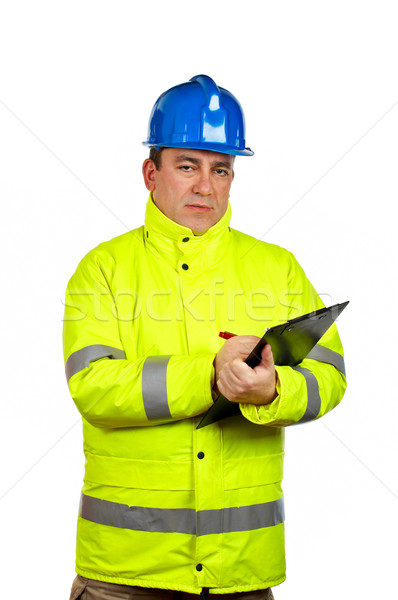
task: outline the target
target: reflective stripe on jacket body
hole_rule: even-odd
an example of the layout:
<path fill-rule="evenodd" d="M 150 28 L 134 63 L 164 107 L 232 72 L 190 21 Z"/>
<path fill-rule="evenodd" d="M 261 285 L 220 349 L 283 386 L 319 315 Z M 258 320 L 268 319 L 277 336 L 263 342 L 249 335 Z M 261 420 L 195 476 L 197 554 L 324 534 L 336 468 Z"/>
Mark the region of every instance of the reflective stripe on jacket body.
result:
<path fill-rule="evenodd" d="M 149 199 L 144 226 L 98 246 L 83 259 L 68 285 L 64 329 L 64 349 L 70 392 L 83 418 L 86 465 L 77 536 L 77 572 L 85 577 L 129 585 L 174 589 L 198 594 L 204 586 L 224 593 L 259 589 L 276 585 L 285 579 L 283 494 L 281 489 L 285 426 L 317 418 L 335 406 L 344 394 L 345 381 L 341 342 L 333 325 L 308 357 L 296 368 L 278 367 L 278 398 L 268 406 L 241 405 L 241 414 L 196 431 L 200 416 L 212 405 L 213 359 L 223 343 L 217 332 L 224 330 L 261 336 L 265 328 L 324 306 L 297 262 L 287 250 L 262 242 L 229 228 L 230 211 L 203 236 L 193 236 L 190 230 L 167 219 Z"/>

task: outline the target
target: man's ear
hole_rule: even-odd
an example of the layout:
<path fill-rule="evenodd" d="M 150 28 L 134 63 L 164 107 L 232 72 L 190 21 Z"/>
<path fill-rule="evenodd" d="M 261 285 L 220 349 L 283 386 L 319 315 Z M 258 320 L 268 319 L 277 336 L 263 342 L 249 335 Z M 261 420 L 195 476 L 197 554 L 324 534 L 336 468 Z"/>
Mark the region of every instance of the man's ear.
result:
<path fill-rule="evenodd" d="M 156 188 L 156 167 L 154 163 L 151 159 L 147 158 L 143 164 L 142 171 L 146 188 L 150 191 L 154 191 Z"/>

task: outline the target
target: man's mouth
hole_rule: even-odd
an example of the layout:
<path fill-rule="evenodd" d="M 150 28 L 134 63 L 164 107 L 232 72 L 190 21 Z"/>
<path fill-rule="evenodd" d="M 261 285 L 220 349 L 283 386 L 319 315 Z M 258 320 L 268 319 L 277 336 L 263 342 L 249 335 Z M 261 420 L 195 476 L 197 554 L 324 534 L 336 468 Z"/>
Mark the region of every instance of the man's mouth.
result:
<path fill-rule="evenodd" d="M 199 212 L 206 212 L 212 210 L 212 207 L 208 205 L 199 203 L 194 203 L 186 205 L 188 208 Z"/>

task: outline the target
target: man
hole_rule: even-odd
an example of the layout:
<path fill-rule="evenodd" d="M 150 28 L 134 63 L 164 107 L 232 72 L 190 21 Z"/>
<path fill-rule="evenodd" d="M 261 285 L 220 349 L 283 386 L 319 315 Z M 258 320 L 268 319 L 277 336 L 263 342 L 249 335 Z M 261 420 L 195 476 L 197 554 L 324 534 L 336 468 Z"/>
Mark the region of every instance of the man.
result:
<path fill-rule="evenodd" d="M 287 250 L 256 240 L 229 227 L 231 212 L 229 201 L 235 156 L 254 154 L 245 145 L 243 112 L 236 98 L 203 74 L 162 93 L 151 114 L 147 145 L 152 148 L 142 167 L 145 184 L 150 193 L 144 226 L 98 246 L 83 259 L 68 285 L 64 329 L 64 347 L 69 390 L 83 418 L 86 467 L 78 522 L 76 571 L 71 598 L 99 599 L 122 598 L 187 598 L 201 597 L 273 599 L 271 588 L 285 580 L 283 492 L 281 488 L 285 426 L 321 417 L 341 400 L 345 387 L 342 347 L 334 325 L 310 354 L 298 367 L 275 366 L 270 345 L 263 348 L 261 365 L 252 370 L 243 362 L 265 328 L 324 306 L 299 265 Z M 219 392 L 240 407 L 240 414 L 196 430 L 196 426 Z M 217 334 L 223 329 L 239 334 L 224 343 Z"/>

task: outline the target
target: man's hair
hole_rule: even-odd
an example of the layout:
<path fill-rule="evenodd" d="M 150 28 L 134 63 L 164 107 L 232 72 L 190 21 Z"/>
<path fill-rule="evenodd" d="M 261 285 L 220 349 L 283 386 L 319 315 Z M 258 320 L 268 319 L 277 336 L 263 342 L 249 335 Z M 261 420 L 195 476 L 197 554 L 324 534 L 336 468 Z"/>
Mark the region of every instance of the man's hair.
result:
<path fill-rule="evenodd" d="M 154 147 L 151 147 L 150 150 L 149 154 L 149 158 L 153 161 L 157 170 L 161 170 L 161 155 L 163 151 L 166 148 L 162 147 L 158 148 Z"/>

